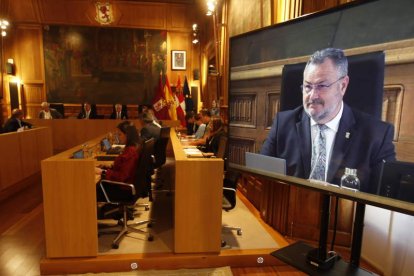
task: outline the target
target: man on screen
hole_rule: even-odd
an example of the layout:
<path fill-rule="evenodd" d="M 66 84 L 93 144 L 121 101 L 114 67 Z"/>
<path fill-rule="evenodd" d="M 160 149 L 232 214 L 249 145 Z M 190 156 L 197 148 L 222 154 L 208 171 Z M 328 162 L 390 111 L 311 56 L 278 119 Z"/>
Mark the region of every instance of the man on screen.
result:
<path fill-rule="evenodd" d="M 352 108 L 342 101 L 349 83 L 348 68 L 348 62 L 342 50 L 338 49 L 328 48 L 316 52 L 311 56 L 305 67 L 302 89 L 303 105 L 293 110 L 279 112 L 275 118 L 269 134 L 261 150 L 262 154 L 286 159 L 287 174 L 302 178 L 308 178 L 320 180 L 339 185 L 345 168 L 357 169 L 357 174 L 361 182 L 361 191 L 376 193 L 376 186 L 373 182 L 373 175 L 377 173 L 383 160 L 395 160 L 395 151 L 392 142 L 394 130 L 393 126 Z"/>

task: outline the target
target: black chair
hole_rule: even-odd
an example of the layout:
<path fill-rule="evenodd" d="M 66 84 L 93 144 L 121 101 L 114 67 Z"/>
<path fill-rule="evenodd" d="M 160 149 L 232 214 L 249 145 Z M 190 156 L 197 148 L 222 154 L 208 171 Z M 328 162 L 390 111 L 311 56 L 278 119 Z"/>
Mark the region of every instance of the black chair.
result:
<path fill-rule="evenodd" d="M 153 176 L 151 179 L 155 189 L 151 189 L 152 193 L 157 188 L 159 193 L 161 188 L 164 181 L 161 176 L 160 172 L 162 167 L 166 162 L 166 158 L 167 156 L 166 151 L 170 136 L 170 127 L 162 127 L 160 131 L 160 136 L 155 143 L 154 147 L 153 166 Z M 169 192 L 171 191 L 166 191 Z"/>
<path fill-rule="evenodd" d="M 237 188 L 237 184 L 238 180 L 240 177 L 240 173 L 231 171 L 226 171 L 225 174 L 223 182 L 223 194 L 222 209 L 226 211 L 229 211 L 235 208 L 237 200 L 236 194 Z M 242 228 L 233 226 L 224 225 L 223 224 L 222 229 L 226 231 L 237 231 L 237 235 L 241 236 L 242 234 Z M 226 246 L 226 241 L 222 240 L 222 247 Z"/>
<path fill-rule="evenodd" d="M 135 205 L 137 199 L 148 197 L 149 192 L 148 188 L 149 186 L 147 182 L 146 174 L 151 163 L 154 146 L 154 139 L 150 139 L 143 144 L 137 168 L 137 175 L 135 183 L 132 184 L 106 180 L 102 180 L 99 184 L 99 188 L 104 196 L 106 204 L 107 203 L 118 206 L 122 211 L 123 217 L 120 219 L 118 224 L 122 226 L 122 228 L 112 243 L 112 248 L 117 249 L 120 241 L 123 236 L 130 232 L 142 233 L 147 235 L 147 240 L 152 241 L 154 236 L 142 230 L 132 227 L 147 224 L 150 226 L 151 221 L 149 220 L 142 221 L 130 224 L 127 223 L 129 214 L 128 208 Z M 105 234 L 105 232 L 100 232 L 100 234 Z"/>
<path fill-rule="evenodd" d="M 222 210 L 229 211 L 235 208 L 237 199 L 236 195 L 237 187 L 237 183 L 241 173 L 231 171 L 227 171 L 225 167 L 223 182 L 223 191 Z M 223 135 L 220 138 L 218 149 L 216 156 L 216 158 L 222 158 L 226 164 L 227 150 L 227 145 L 228 137 Z M 223 224 L 222 229 L 226 231 L 237 231 L 237 235 L 242 235 L 242 229 L 239 227 L 224 225 Z M 227 243 L 222 239 L 222 247 L 226 246 Z"/>
<path fill-rule="evenodd" d="M 62 118 L 65 118 L 64 105 L 63 103 L 50 103 L 49 107 L 54 109 L 58 111 L 62 116 Z"/>
<path fill-rule="evenodd" d="M 160 136 L 155 143 L 154 148 L 154 169 L 160 169 L 162 165 L 164 165 L 166 161 L 166 149 L 169 141 L 170 135 L 170 127 L 162 127 L 160 131 Z"/>

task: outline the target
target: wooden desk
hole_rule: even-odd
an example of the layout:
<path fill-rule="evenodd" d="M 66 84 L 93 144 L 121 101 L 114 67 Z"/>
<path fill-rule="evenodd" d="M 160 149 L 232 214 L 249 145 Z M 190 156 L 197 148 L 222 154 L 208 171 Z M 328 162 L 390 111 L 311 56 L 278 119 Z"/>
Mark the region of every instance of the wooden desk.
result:
<path fill-rule="evenodd" d="M 175 172 L 174 235 L 174 249 L 175 253 L 216 252 L 220 252 L 221 246 L 221 222 L 224 161 L 218 158 L 187 158 L 183 150 L 181 143 L 176 134 L 172 128 L 170 136 L 176 164 Z"/>
<path fill-rule="evenodd" d="M 97 256 L 98 250 L 97 215 L 96 202 L 96 186 L 94 168 L 97 162 L 95 159 L 70 159 L 71 154 L 80 148 L 80 145 L 42 161 L 42 173 L 46 247 L 46 258 L 87 257 Z M 171 129 L 171 139 L 175 161 L 174 237 L 174 253 L 194 253 L 219 252 L 221 244 L 221 212 L 223 171 L 224 165 L 222 159 L 188 158 L 184 155 L 181 144 L 176 135 L 174 129 Z M 99 142 L 99 138 L 88 141 L 88 145 L 93 145 Z"/>
<path fill-rule="evenodd" d="M 35 126 L 43 126 L 52 128 L 53 146 L 54 152 L 60 152 L 72 148 L 96 137 L 115 130 L 117 125 L 123 120 L 100 119 L 92 120 L 68 119 L 47 120 L 43 119 L 29 119 L 24 121 L 29 122 Z M 161 122 L 163 126 L 176 127 L 180 125 L 179 121 L 166 120 Z M 142 123 L 138 120 L 130 120 L 140 129 Z"/>
<path fill-rule="evenodd" d="M 40 172 L 40 161 L 52 155 L 52 147 L 51 128 L 40 127 L 20 132 L 15 132 L 0 134 L 0 150 L 1 154 L 0 163 L 0 200 L 7 197 L 20 189 L 19 185 L 23 180 Z"/>

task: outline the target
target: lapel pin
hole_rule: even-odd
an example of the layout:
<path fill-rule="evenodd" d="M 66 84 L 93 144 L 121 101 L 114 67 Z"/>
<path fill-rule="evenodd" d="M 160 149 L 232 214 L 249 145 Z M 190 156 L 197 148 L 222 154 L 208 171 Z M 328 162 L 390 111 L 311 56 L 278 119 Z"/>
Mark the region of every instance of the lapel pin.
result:
<path fill-rule="evenodd" d="M 351 138 L 350 137 L 350 132 L 346 132 L 345 137 L 347 139 Z"/>

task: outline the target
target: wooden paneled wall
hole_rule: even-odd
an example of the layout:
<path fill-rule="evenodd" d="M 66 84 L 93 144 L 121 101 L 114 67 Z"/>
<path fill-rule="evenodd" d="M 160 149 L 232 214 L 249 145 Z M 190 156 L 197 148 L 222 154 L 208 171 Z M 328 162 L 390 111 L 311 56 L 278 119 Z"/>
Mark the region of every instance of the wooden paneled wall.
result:
<path fill-rule="evenodd" d="M 194 56 L 198 57 L 198 51 L 191 45 L 192 25 L 194 17 L 193 4 L 156 3 L 132 1 L 110 1 L 113 17 L 113 22 L 102 26 L 96 20 L 96 10 L 95 1 L 61 0 L 4 0 L 2 2 L 0 14 L 7 15 L 11 25 L 8 35 L 4 40 L 4 59 L 13 58 L 16 69 L 16 76 L 5 75 L 4 92 L 4 97 L 1 101 L 1 110 L 2 118 L 6 119 L 10 114 L 10 99 L 8 87 L 9 82 L 19 82 L 19 97 L 21 106 L 28 117 L 37 117 L 41 102 L 46 100 L 46 85 L 44 71 L 43 45 L 42 40 L 43 26 L 49 24 L 94 26 L 99 27 L 113 27 L 167 30 L 167 74 L 172 85 L 176 84 L 179 74 L 182 82 L 186 75 L 192 87 L 192 71 L 200 65 L 192 62 Z M 187 54 L 186 71 L 171 71 L 171 50 L 185 50 Z"/>

